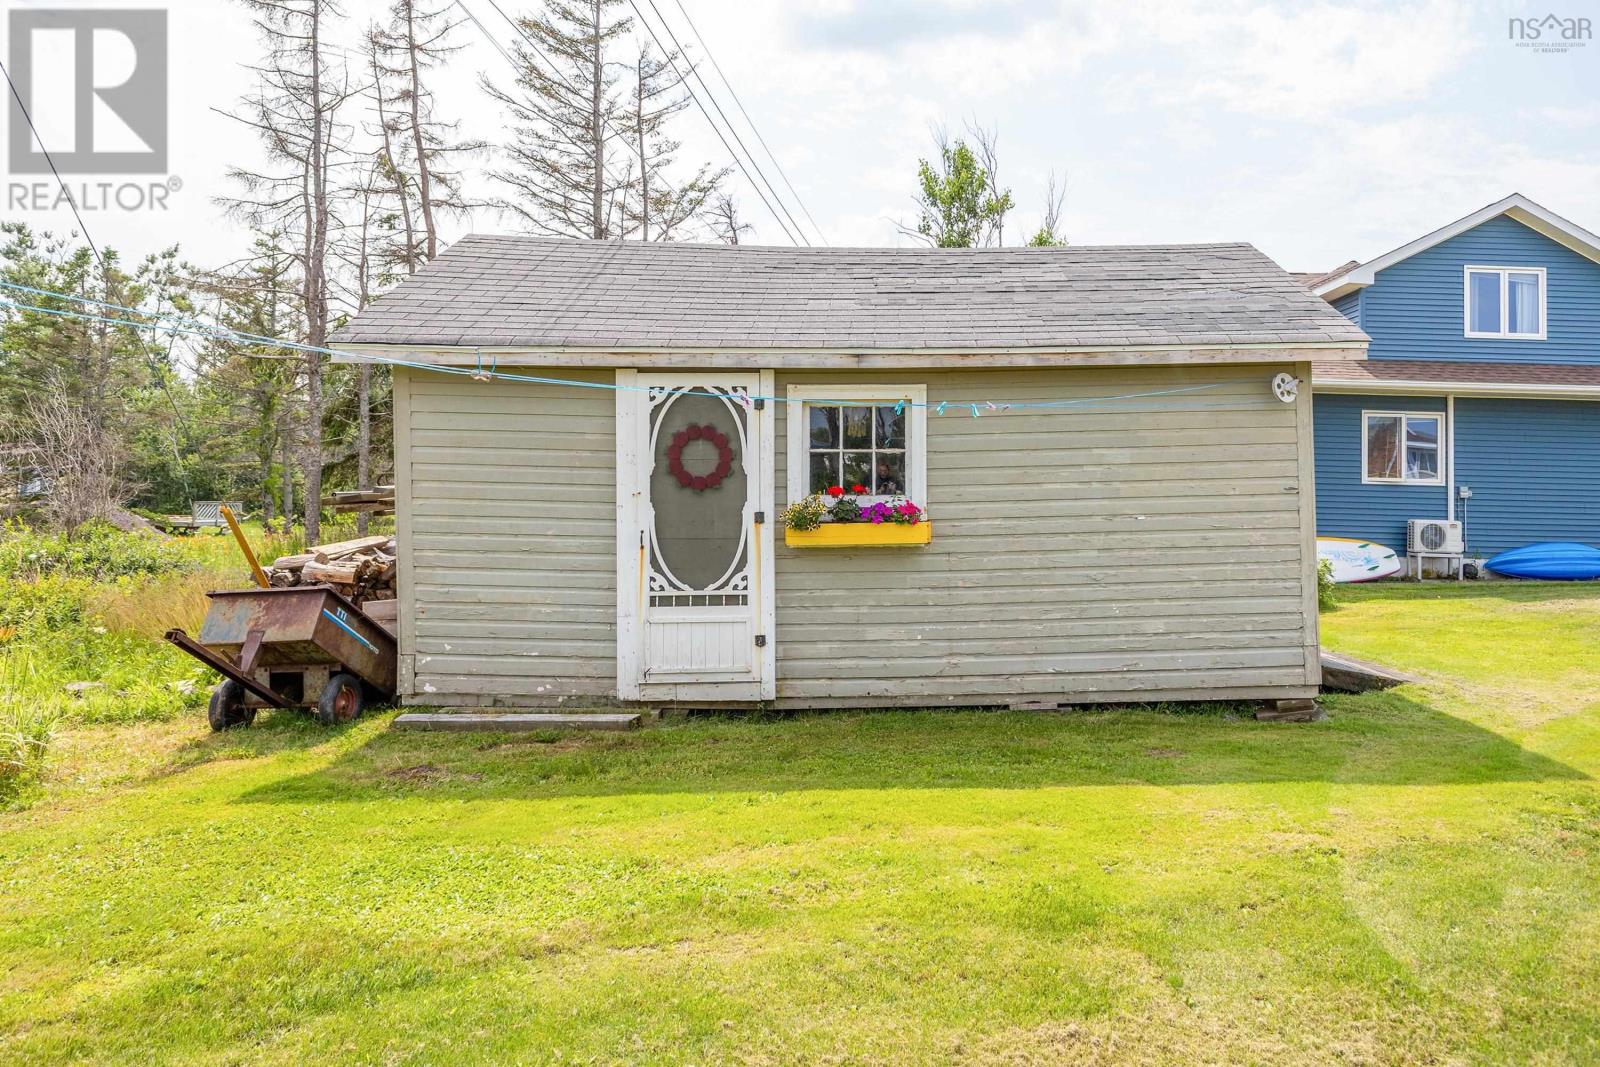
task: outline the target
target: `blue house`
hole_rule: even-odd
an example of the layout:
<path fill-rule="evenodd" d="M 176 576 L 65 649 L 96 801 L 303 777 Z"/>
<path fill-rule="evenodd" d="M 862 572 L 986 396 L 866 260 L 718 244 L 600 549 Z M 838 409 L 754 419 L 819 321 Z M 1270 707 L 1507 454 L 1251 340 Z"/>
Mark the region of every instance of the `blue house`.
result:
<path fill-rule="evenodd" d="M 1313 365 L 1317 534 L 1375 541 L 1405 552 L 1408 519 L 1462 521 L 1467 559 L 1481 559 L 1523 544 L 1557 540 L 1600 544 L 1600 237 L 1515 194 L 1366 263 L 1352 263 L 1301 281 L 1361 327 L 1371 338 L 1367 361 Z"/>

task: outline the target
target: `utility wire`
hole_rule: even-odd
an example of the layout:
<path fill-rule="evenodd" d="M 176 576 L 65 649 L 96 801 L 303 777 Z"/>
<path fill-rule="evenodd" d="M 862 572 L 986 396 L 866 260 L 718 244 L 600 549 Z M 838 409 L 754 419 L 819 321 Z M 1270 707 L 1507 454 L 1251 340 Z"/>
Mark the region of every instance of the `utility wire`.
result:
<path fill-rule="evenodd" d="M 712 104 L 722 117 L 734 139 L 750 158 L 751 165 L 762 179 L 794 229 L 794 233 L 774 208 L 761 187 L 751 176 L 743 161 L 728 142 L 721 129 L 713 119 L 686 76 L 678 68 L 675 53 L 681 54 L 682 49 L 668 24 L 662 19 L 662 25 L 674 42 L 674 49 L 669 49 L 657 33 L 654 27 L 644 16 L 635 0 L 629 0 L 630 6 L 662 51 L 666 59 L 698 108 L 740 170 L 779 225 L 793 243 L 804 243 L 809 247 L 810 243 L 776 192 L 766 180 L 754 158 L 745 147 L 737 132 L 728 120 L 716 100 L 711 94 L 693 66 L 689 65 L 689 70 L 705 91 L 707 96 L 711 96 Z M 661 15 L 652 0 L 647 0 L 660 19 Z M 799 232 L 799 241 L 795 236 L 795 232 Z"/>
<path fill-rule="evenodd" d="M 207 325 L 185 316 L 163 314 L 0 280 L 0 288 L 52 297 L 148 317 L 176 319 L 178 326 L 41 306 L 0 298 L 0 307 L 66 318 L 212 339 L 329 355 L 361 363 L 373 363 L 486 380 L 492 379 L 616 392 L 649 390 L 654 387 L 518 374 L 482 366 L 481 352 L 477 368 L 412 361 L 378 354 L 360 353 L 288 341 Z M 985 412 L 1091 410 L 1119 402 L 1200 393 L 1222 388 L 1227 382 L 1208 383 L 1135 393 L 1051 401 L 896 401 L 895 408 L 927 408 L 931 414 L 944 415 L 947 409 L 976 418 Z M 788 404 L 809 402 L 804 398 L 750 394 L 742 399 Z M 1237 402 L 1226 402 L 1160 410 L 1199 410 L 1211 407 L 1235 407 Z M 882 401 L 834 401 L 845 406 L 888 406 Z M 691 389 L 683 394 L 723 398 L 721 394 Z"/>
<path fill-rule="evenodd" d="M 692 33 L 760 144 L 771 161 L 794 200 L 810 223 L 819 238 L 826 247 L 829 243 L 825 235 L 812 216 L 804 202 L 788 178 L 780 163 L 770 148 L 716 59 L 681 0 L 674 0 Z"/>
<path fill-rule="evenodd" d="M 576 88 L 564 78 L 554 62 L 540 50 L 532 37 L 493 0 L 487 0 L 495 10 L 527 43 L 531 53 L 530 58 L 537 57 L 544 60 L 552 77 L 570 92 L 581 95 Z M 504 57 L 514 74 L 519 70 L 519 63 L 465 4 L 463 0 L 453 1 L 474 25 L 489 44 Z M 626 131 L 618 130 L 607 117 L 602 115 L 602 122 L 612 135 L 626 142 Z M 658 173 L 654 177 L 666 192 L 676 195 L 672 185 Z M 627 183 L 619 183 L 602 159 L 601 168 L 607 178 L 615 185 L 622 186 Z"/>
<path fill-rule="evenodd" d="M 75 199 L 66 185 L 47 146 L 43 140 L 16 85 L 4 63 L 0 61 L 0 69 L 20 112 L 47 162 L 100 269 L 103 283 L 109 295 L 113 279 L 106 262 L 79 210 Z M 188 493 L 187 478 L 179 455 L 178 430 L 186 430 L 181 412 L 166 379 L 166 371 L 170 369 L 169 365 L 152 367 L 173 412 L 175 421 L 171 442 L 180 480 Z M 175 335 L 168 340 L 167 359 L 171 360 L 173 346 L 177 340 Z"/>
<path fill-rule="evenodd" d="M 527 45 L 531 53 L 530 59 L 534 56 L 544 59 L 552 77 L 570 92 L 577 94 L 578 90 L 563 75 L 556 63 L 543 53 L 538 44 L 521 24 L 507 13 L 497 0 L 485 0 L 495 11 Z M 791 242 L 798 245 L 803 242 L 809 246 L 810 243 L 801 231 L 798 241 L 795 235 L 785 223 L 750 176 L 743 163 L 722 135 L 720 130 L 713 121 L 712 128 L 740 170 L 755 189 L 758 195 Z M 468 8 L 463 0 L 454 0 L 455 3 L 491 45 L 503 56 L 515 72 L 518 66 L 517 62 L 505 49 L 498 40 L 483 24 L 476 14 Z M 684 84 L 691 97 L 710 123 L 711 120 L 703 105 L 693 91 L 693 86 L 688 83 L 682 72 L 678 70 L 676 64 L 672 63 L 673 70 L 680 83 Z M 637 6 L 633 4 L 635 12 L 646 27 L 671 62 L 671 54 L 661 42 L 654 30 L 644 19 Z M 625 141 L 628 135 L 626 131 L 620 130 L 606 117 L 602 115 L 602 122 L 613 135 Z M 773 197 L 777 199 L 785 214 L 789 215 L 790 222 L 794 223 L 795 231 L 799 231 L 799 227 L 774 190 Z M 670 184 L 657 172 L 656 179 L 669 194 L 675 192 Z M 751 156 L 752 165 L 755 165 L 753 156 Z M 735 131 L 734 136 L 737 141 L 738 136 Z M 731 123 L 729 129 L 733 133 Z M 740 140 L 740 148 L 744 147 Z M 761 179 L 766 180 L 763 173 Z M 769 191 L 772 186 L 768 183 Z M 641 159 L 641 166 L 645 165 Z M 758 166 L 756 171 L 760 173 Z"/>
<path fill-rule="evenodd" d="M 73 215 L 103 274 L 106 274 L 106 264 L 80 213 L 75 199 L 68 189 L 57 168 L 54 160 L 37 129 L 29 111 L 4 63 L 0 61 L 0 74 L 3 74 L 21 114 L 44 155 L 49 167 L 70 207 Z"/>

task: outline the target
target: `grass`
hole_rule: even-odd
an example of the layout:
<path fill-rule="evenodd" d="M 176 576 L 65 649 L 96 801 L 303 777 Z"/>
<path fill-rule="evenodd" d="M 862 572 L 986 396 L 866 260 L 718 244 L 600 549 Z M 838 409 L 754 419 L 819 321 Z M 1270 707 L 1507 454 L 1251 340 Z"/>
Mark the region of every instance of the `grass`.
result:
<path fill-rule="evenodd" d="M 45 535 L 10 524 L 0 525 L 0 803 L 26 801 L 36 794 L 39 759 L 63 724 L 147 721 L 189 716 L 202 707 L 216 675 L 161 639 L 174 626 L 196 633 L 206 610 L 206 590 L 246 586 L 250 574 L 231 535 L 206 532 L 175 538 L 124 535 L 111 530 L 88 531 L 75 538 Z M 301 550 L 301 533 L 264 535 L 258 524 L 246 524 L 246 535 L 264 560 Z M 354 535 L 352 523 L 324 530 L 328 541 Z"/>
<path fill-rule="evenodd" d="M 695 720 L 622 736 L 390 734 L 386 715 L 331 733 L 294 714 L 263 715 L 255 729 L 211 737 L 199 718 L 67 728 L 53 749 L 43 798 L 0 822 L 0 1058 L 9 1062 L 396 1063 L 1591 1063 L 1600 1058 L 1600 736 L 1593 672 L 1600 599 L 1589 589 L 1524 585 L 1359 589 L 1324 619 L 1330 645 L 1423 675 L 1423 685 L 1329 701 L 1329 722 L 1262 725 L 1227 707 L 1034 714 L 938 712 Z"/>

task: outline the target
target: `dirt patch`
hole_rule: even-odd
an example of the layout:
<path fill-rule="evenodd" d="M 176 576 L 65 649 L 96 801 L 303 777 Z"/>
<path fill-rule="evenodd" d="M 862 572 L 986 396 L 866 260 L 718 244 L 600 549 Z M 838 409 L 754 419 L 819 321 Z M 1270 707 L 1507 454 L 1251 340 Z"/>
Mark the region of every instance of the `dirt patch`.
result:
<path fill-rule="evenodd" d="M 455 772 L 431 763 L 425 763 L 408 767 L 391 769 L 383 773 L 387 780 L 416 785 L 433 785 L 452 780 L 472 782 L 481 781 L 483 776 L 477 773 L 463 772 Z"/>
<path fill-rule="evenodd" d="M 1175 759 L 1186 755 L 1186 751 L 1173 748 L 1157 747 L 1152 747 L 1145 750 L 1146 755 L 1153 758 L 1170 759 Z"/>

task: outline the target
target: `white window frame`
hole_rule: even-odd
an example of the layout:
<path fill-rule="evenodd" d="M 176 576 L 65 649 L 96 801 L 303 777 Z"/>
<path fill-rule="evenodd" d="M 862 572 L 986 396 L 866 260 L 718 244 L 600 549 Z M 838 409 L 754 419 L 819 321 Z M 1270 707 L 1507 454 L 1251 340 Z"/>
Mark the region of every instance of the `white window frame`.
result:
<path fill-rule="evenodd" d="M 927 498 L 927 399 L 926 384 L 800 385 L 787 386 L 787 464 L 786 495 L 790 503 L 796 503 L 809 495 L 809 419 L 804 404 L 814 402 L 821 404 L 849 402 L 891 405 L 902 400 L 906 402 L 906 454 L 907 499 L 926 510 L 931 507 Z M 895 499 L 891 497 L 863 495 L 857 498 L 865 503 Z"/>
<path fill-rule="evenodd" d="M 1463 320 L 1464 336 L 1468 338 L 1519 340 L 1546 340 L 1548 331 L 1547 296 L 1547 273 L 1544 267 L 1469 265 L 1463 267 Z M 1509 316 L 1509 289 L 1508 276 L 1512 273 L 1537 275 L 1539 290 L 1539 314 L 1540 328 L 1537 333 L 1506 333 Z M 1473 273 L 1494 274 L 1499 275 L 1500 313 L 1500 331 L 1496 332 L 1472 330 L 1472 303 L 1471 281 Z"/>
<path fill-rule="evenodd" d="M 1446 412 L 1418 411 L 1362 410 L 1360 447 L 1362 484 L 1424 486 L 1443 486 L 1445 482 L 1448 428 Z M 1373 477 L 1368 470 L 1369 450 L 1369 423 L 1372 418 L 1400 418 L 1401 478 Z M 1434 420 L 1438 425 L 1438 461 L 1436 465 L 1438 476 L 1432 479 L 1411 478 L 1406 475 L 1405 453 L 1408 428 L 1406 421 L 1413 418 Z"/>

